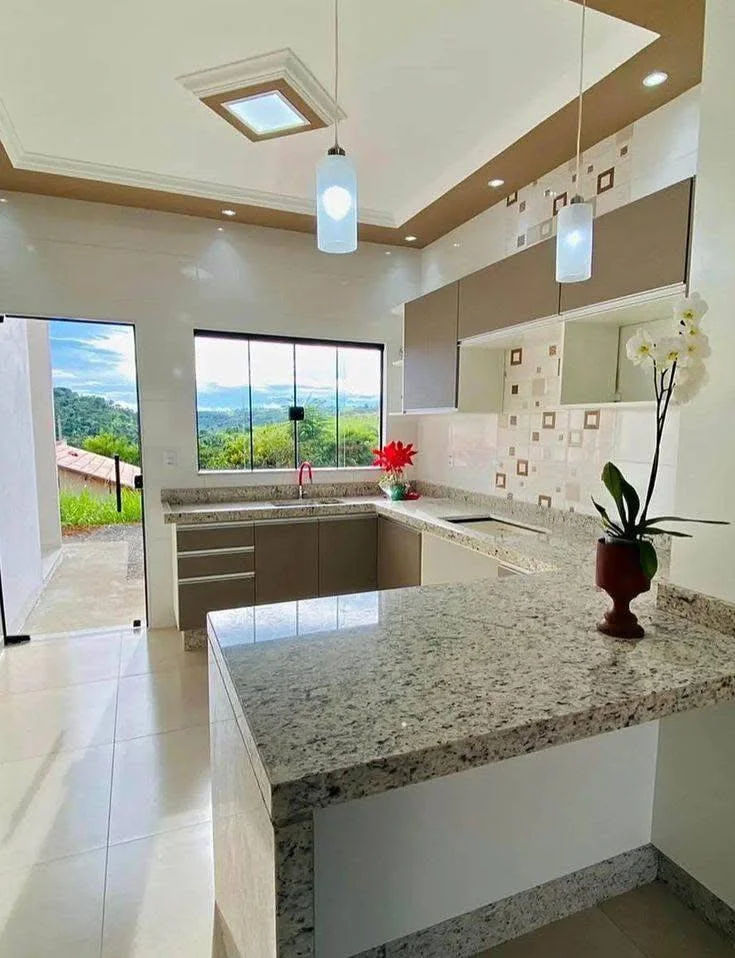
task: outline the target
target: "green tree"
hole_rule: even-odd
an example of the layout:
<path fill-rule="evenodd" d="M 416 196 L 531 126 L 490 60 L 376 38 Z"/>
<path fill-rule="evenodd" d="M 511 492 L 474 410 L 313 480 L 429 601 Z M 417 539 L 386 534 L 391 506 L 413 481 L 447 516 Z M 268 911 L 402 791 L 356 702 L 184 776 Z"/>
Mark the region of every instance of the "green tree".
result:
<path fill-rule="evenodd" d="M 82 442 L 82 448 L 87 451 L 111 458 L 117 454 L 123 462 L 140 466 L 140 452 L 137 443 L 133 443 L 124 437 L 106 432 L 85 438 Z"/>

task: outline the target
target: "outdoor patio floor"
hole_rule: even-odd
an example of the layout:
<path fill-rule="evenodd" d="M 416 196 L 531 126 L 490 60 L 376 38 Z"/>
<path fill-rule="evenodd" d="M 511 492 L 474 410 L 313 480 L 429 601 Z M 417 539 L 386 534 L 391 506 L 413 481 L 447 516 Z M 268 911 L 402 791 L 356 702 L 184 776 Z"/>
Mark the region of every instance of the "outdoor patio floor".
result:
<path fill-rule="evenodd" d="M 117 626 L 131 626 L 135 619 L 145 620 L 145 598 L 141 526 L 137 524 L 104 526 L 82 532 L 64 536 L 61 558 L 24 624 L 23 631 L 32 635 Z"/>

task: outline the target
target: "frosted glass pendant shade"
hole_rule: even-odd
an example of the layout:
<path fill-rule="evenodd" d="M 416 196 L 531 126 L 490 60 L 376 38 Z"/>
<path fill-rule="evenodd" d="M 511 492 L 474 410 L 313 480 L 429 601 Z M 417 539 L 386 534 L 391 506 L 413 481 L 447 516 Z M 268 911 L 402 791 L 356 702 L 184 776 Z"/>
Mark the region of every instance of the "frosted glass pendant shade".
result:
<path fill-rule="evenodd" d="M 593 231 L 593 208 L 590 203 L 573 202 L 559 210 L 557 217 L 556 276 L 557 283 L 572 283 L 590 280 L 592 269 Z"/>
<path fill-rule="evenodd" d="M 331 152 L 318 163 L 316 175 L 317 223 L 317 242 L 319 251 L 330 253 L 349 253 L 357 250 L 357 179 L 356 172 L 351 162 L 343 152 Z"/>

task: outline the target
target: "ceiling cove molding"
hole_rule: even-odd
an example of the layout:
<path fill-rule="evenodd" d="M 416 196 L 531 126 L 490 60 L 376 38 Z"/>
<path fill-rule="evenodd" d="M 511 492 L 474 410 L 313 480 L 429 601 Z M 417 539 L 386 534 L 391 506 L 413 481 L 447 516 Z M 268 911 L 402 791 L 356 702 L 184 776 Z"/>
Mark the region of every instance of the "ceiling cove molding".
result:
<path fill-rule="evenodd" d="M 296 54 L 289 47 L 266 54 L 193 73 L 180 76 L 176 79 L 190 92 L 201 99 L 255 85 L 269 83 L 282 78 L 305 100 L 327 125 L 334 120 L 335 100 Z M 338 107 L 339 120 L 346 119 L 346 113 Z"/>
<path fill-rule="evenodd" d="M 255 190 L 180 177 L 169 176 L 39 153 L 23 152 L 14 158 L 7 149 L 9 158 L 16 169 L 110 183 L 118 185 L 159 191 L 217 201 L 225 205 L 230 204 L 254 206 L 290 213 L 314 215 L 317 209 L 313 200 L 304 200 L 286 195 Z M 360 222 L 376 226 L 395 228 L 397 224 L 390 213 L 360 207 Z M 3 123 L 0 117 L 0 130 Z"/>

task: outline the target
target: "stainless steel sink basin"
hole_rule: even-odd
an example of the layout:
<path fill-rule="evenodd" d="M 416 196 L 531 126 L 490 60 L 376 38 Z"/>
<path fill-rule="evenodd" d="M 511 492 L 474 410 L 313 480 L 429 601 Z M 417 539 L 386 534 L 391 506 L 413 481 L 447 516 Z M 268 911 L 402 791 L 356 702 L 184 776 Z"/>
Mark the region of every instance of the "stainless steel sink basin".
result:
<path fill-rule="evenodd" d="M 447 518 L 446 521 L 466 529 L 492 535 L 515 535 L 538 536 L 546 534 L 545 530 L 505 521 L 486 516 L 464 516 L 466 517 Z"/>
<path fill-rule="evenodd" d="M 339 498 L 310 498 L 306 497 L 301 500 L 282 500 L 269 502 L 268 505 L 278 508 L 297 508 L 302 506 L 317 505 L 329 505 L 340 504 L 344 501 Z"/>

